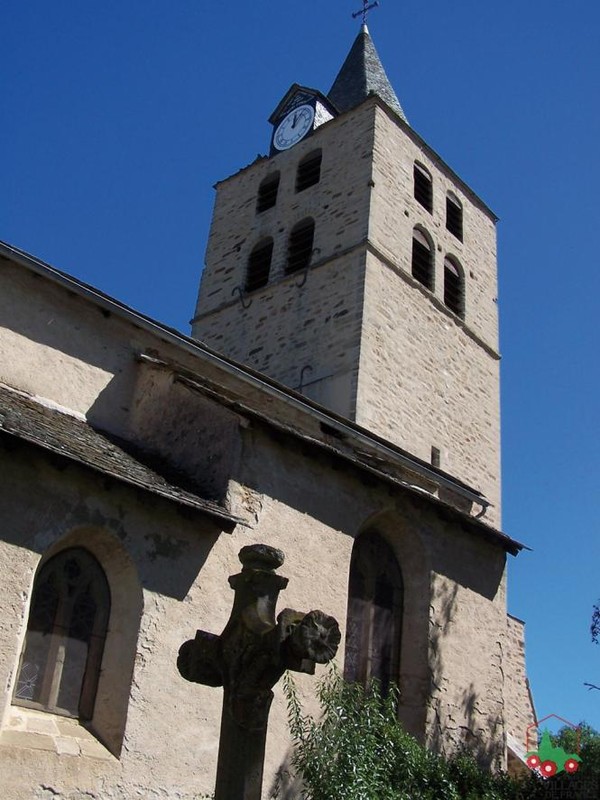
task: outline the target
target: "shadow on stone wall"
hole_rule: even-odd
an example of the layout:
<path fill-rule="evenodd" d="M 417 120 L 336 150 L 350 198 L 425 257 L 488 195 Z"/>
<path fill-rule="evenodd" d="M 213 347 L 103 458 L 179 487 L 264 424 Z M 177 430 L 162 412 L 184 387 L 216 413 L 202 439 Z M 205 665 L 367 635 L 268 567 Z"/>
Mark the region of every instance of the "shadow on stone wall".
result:
<path fill-rule="evenodd" d="M 6 523 L 0 536 L 1 540 L 41 556 L 59 543 L 75 529 L 87 528 L 105 530 L 129 555 L 145 588 L 167 596 L 183 599 L 201 571 L 212 549 L 222 532 L 220 525 L 194 511 L 177 507 L 165 500 L 109 480 L 98 480 L 97 475 L 84 468 L 25 443 L 15 442 L 7 452 L 0 447 L 0 470 L 6 476 L 3 495 L 0 499 L 0 510 Z M 28 586 L 31 580 L 28 573 L 20 579 Z"/>
<path fill-rule="evenodd" d="M 443 652 L 447 645 L 443 645 L 444 638 L 449 635 L 449 628 L 457 612 L 459 587 L 455 584 L 433 595 L 431 611 L 435 613 L 435 619 L 430 619 L 430 664 L 431 686 L 429 705 L 429 732 L 427 738 L 428 747 L 446 757 L 463 749 L 476 758 L 482 768 L 497 768 L 501 767 L 504 750 L 504 737 L 502 687 L 487 687 L 496 690 L 497 701 L 491 696 L 491 692 L 478 690 L 472 680 L 457 697 L 446 697 L 449 682 L 445 675 Z M 491 662 L 498 661 L 498 675 L 501 679 L 501 644 L 498 640 L 497 652 L 488 654 Z M 465 671 L 476 666 L 470 664 L 465 666 Z"/>
<path fill-rule="evenodd" d="M 296 800 L 301 796 L 302 782 L 300 778 L 294 774 L 293 768 L 291 762 L 291 751 L 290 751 L 279 768 L 271 784 L 268 797 L 272 800 Z"/>

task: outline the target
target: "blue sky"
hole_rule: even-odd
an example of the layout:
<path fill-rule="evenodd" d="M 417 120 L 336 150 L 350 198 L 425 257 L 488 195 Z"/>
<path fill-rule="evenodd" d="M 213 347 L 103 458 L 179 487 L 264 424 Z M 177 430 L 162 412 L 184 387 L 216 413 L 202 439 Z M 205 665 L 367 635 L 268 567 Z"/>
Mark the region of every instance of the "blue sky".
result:
<path fill-rule="evenodd" d="M 600 594 L 598 393 L 600 180 L 600 4 L 595 0 L 537 0 L 484 3 L 479 0 L 383 0 L 368 22 L 377 48 L 412 126 L 498 215 L 502 365 L 504 530 L 533 549 L 510 561 L 508 610 L 527 621 L 527 664 L 539 716 L 554 713 L 574 721 L 584 719 L 600 730 L 600 693 L 585 690 L 584 681 L 600 684 L 600 649 L 589 640 L 590 607 Z M 269 149 L 268 116 L 293 81 L 327 91 L 359 28 L 351 16 L 360 0 L 333 0 L 329 3 L 186 0 L 86 3 L 69 0 L 4 0 L 0 7 L 2 123 L 0 127 L 0 238 L 18 246 L 156 318 L 188 333 L 211 215 L 214 184 Z"/>

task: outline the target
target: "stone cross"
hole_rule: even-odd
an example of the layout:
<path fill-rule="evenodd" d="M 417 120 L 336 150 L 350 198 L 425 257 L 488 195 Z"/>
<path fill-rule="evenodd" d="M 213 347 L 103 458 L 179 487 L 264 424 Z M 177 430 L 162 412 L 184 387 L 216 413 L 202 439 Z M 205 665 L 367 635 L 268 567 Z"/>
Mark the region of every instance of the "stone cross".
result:
<path fill-rule="evenodd" d="M 374 2 L 369 2 L 369 0 L 363 0 L 363 9 L 353 13 L 351 17 L 356 18 L 362 15 L 362 24 L 366 26 L 367 20 L 367 16 L 369 11 L 379 6 L 378 0 L 374 0 Z"/>
<path fill-rule="evenodd" d="M 341 637 L 336 620 L 320 611 L 304 613 L 285 608 L 275 619 L 275 610 L 279 592 L 287 586 L 289 580 L 274 572 L 284 562 L 284 553 L 272 547 L 259 544 L 243 547 L 238 555 L 243 566 L 241 572 L 228 578 L 235 593 L 230 618 L 220 636 L 199 630 L 193 640 L 189 640 L 180 647 L 177 664 L 181 675 L 187 680 L 211 686 L 223 686 L 224 690 L 215 796 L 215 800 L 260 800 L 261 796 L 268 714 L 273 697 L 272 688 L 287 669 L 314 674 L 316 663 L 327 663 L 335 656 Z"/>

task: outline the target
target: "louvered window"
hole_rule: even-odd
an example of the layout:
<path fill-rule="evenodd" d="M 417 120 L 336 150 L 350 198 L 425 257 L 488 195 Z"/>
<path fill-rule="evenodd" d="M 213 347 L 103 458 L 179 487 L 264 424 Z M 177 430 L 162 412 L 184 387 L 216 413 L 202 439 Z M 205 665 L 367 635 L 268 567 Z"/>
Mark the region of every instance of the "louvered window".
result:
<path fill-rule="evenodd" d="M 427 170 L 416 162 L 414 165 L 414 197 L 428 212 L 432 213 L 432 200 L 433 196 L 432 187 L 432 180 L 431 176 Z"/>
<path fill-rule="evenodd" d="M 26 705 L 64 715 L 88 720 L 92 717 L 110 611 L 110 590 L 103 570 L 95 558 L 84 548 L 71 548 L 63 551 L 46 562 L 39 571 L 35 580 L 27 629 L 13 701 L 17 705 Z"/>
<path fill-rule="evenodd" d="M 464 317 L 464 283 L 461 268 L 450 257 L 446 257 L 444 264 L 444 303 L 448 308 L 460 317 Z"/>
<path fill-rule="evenodd" d="M 369 532 L 360 535 L 355 541 L 352 552 L 350 569 L 345 660 L 345 680 L 366 685 L 370 679 L 379 679 L 384 695 L 392 681 L 397 682 L 399 677 L 403 604 L 403 583 L 400 568 L 392 548 L 381 535 L 375 532 Z"/>
<path fill-rule="evenodd" d="M 245 288 L 246 292 L 251 292 L 264 286 L 268 283 L 273 251 L 273 238 L 268 238 L 260 241 L 253 249 L 248 260 Z"/>
<path fill-rule="evenodd" d="M 411 268 L 413 277 L 428 289 L 433 290 L 433 251 L 430 242 L 421 230 L 417 229 L 413 230 L 412 251 L 412 263 Z"/>
<path fill-rule="evenodd" d="M 463 241 L 463 211 L 461 203 L 453 196 L 449 195 L 446 198 L 446 227 L 455 237 L 461 241 Z"/>
<path fill-rule="evenodd" d="M 266 177 L 261 183 L 259 187 L 257 202 L 257 213 L 261 213 L 271 208 L 276 204 L 280 179 L 280 175 L 278 172 Z"/>
<path fill-rule="evenodd" d="M 318 183 L 320 179 L 322 156 L 321 149 L 310 153 L 301 160 L 298 166 L 296 181 L 296 192 L 301 192 L 309 187 Z"/>
<path fill-rule="evenodd" d="M 314 230 L 315 224 L 313 219 L 307 218 L 299 223 L 293 228 L 289 238 L 288 257 L 286 272 L 288 274 L 304 269 L 310 264 L 312 254 L 314 237 Z"/>

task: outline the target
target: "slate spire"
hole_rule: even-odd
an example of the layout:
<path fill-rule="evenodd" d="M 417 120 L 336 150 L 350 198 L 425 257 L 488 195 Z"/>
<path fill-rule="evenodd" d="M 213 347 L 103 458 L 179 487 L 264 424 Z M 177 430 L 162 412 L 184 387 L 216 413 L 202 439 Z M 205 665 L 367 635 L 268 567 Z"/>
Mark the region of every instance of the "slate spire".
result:
<path fill-rule="evenodd" d="M 407 123 L 407 120 L 394 90 L 389 81 L 369 33 L 367 26 L 364 24 L 330 90 L 328 96 L 337 109 L 342 113 L 357 106 L 372 94 L 376 94 L 399 116 Z"/>

